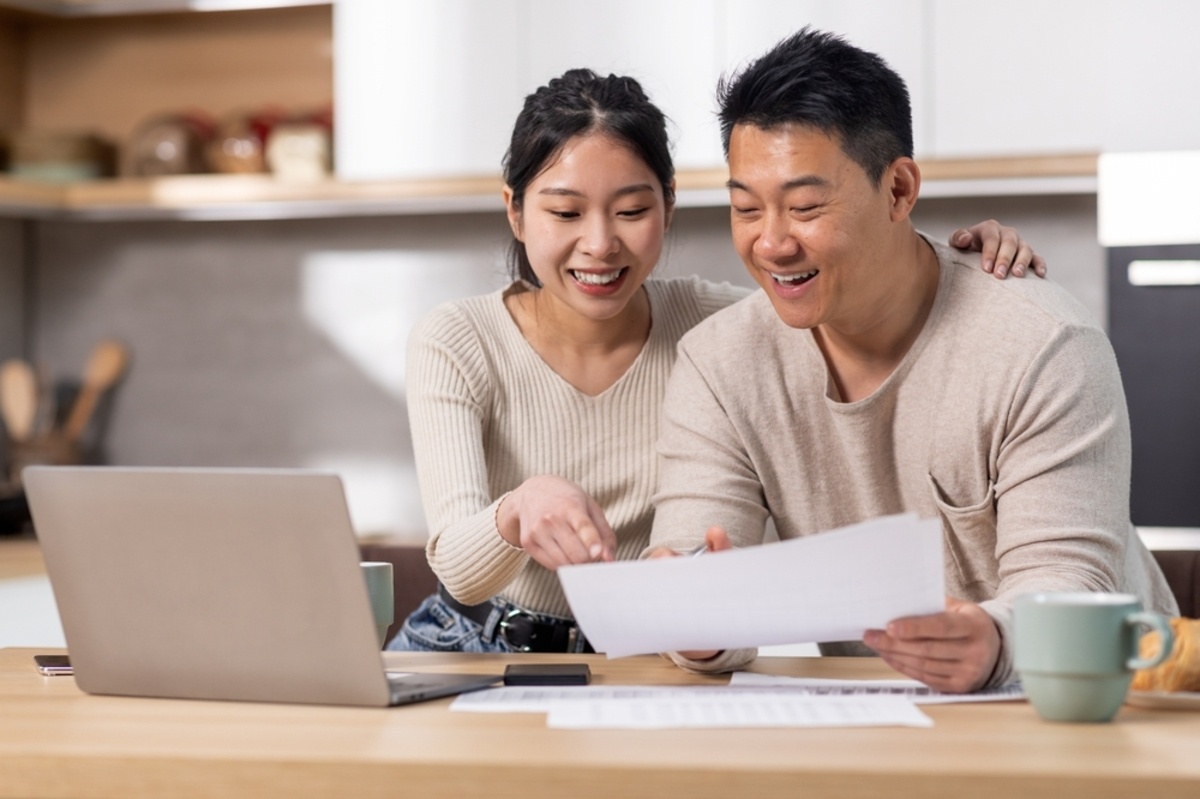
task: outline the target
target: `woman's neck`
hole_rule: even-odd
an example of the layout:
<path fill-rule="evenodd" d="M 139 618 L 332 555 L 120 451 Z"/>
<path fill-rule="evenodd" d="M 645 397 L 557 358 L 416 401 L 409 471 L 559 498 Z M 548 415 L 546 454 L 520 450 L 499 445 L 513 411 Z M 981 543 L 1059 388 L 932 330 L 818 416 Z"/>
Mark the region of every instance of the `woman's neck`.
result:
<path fill-rule="evenodd" d="M 647 291 L 643 286 L 626 306 L 614 317 L 603 319 L 587 317 L 562 304 L 538 288 L 506 294 L 504 303 L 523 336 L 548 366 L 581 392 L 594 396 L 606 391 L 632 366 L 647 341 L 651 326 L 651 310 Z"/>

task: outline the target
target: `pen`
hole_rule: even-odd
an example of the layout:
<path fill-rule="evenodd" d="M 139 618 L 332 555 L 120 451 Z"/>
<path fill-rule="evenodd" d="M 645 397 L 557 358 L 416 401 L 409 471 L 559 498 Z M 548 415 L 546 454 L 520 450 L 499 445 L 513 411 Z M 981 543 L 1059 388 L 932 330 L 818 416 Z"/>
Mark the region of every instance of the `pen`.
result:
<path fill-rule="evenodd" d="M 707 544 L 702 544 L 697 547 L 691 550 L 687 553 L 687 557 L 695 557 L 699 556 L 703 554 L 707 551 Z"/>

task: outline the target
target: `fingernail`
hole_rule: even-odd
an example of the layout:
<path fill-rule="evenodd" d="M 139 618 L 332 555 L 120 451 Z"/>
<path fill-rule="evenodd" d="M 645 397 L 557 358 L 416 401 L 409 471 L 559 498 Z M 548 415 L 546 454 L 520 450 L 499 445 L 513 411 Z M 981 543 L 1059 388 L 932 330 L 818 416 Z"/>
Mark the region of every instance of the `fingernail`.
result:
<path fill-rule="evenodd" d="M 993 259 L 985 258 L 982 262 L 982 267 L 984 271 L 988 272 L 992 272 L 994 268 L 994 263 Z"/>
<path fill-rule="evenodd" d="M 593 544 L 589 550 L 590 556 L 594 559 L 598 558 L 602 555 L 603 551 L 602 545 L 598 544 Z"/>
<path fill-rule="evenodd" d="M 1016 276 L 1021 277 L 1025 275 L 1025 270 L 1023 266 L 1019 264 L 1013 266 L 1012 273 Z"/>

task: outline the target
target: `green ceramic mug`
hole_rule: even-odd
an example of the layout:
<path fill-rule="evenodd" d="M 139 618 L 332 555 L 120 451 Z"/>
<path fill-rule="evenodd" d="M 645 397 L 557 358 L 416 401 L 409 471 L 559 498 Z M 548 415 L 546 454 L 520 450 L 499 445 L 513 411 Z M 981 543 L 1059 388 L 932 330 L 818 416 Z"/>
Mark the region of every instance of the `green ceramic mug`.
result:
<path fill-rule="evenodd" d="M 1101 722 L 1112 720 L 1126 697 L 1135 670 L 1155 667 L 1169 656 L 1175 640 L 1167 619 L 1159 614 L 1143 611 L 1139 598 L 1130 594 L 1082 593 L 1034 593 L 1017 598 L 1014 608 L 1014 665 L 1020 675 L 1026 695 L 1041 717 L 1050 721 Z M 1159 632 L 1163 644 L 1155 658 L 1140 659 L 1138 645 L 1141 632 L 1148 629 Z"/>
<path fill-rule="evenodd" d="M 380 562 L 364 561 L 360 563 L 365 581 L 381 648 L 386 642 L 386 632 L 394 620 L 394 599 L 393 564 L 389 562 Z"/>

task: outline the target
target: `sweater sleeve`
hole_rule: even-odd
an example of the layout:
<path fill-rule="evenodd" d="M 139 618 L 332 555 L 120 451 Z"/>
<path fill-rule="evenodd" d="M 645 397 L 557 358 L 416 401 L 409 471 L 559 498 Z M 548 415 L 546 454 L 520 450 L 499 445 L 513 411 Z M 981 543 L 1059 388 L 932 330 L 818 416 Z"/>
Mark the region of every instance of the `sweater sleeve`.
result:
<path fill-rule="evenodd" d="M 702 543 L 708 527 L 715 524 L 723 526 L 735 547 L 762 544 L 767 514 L 760 483 L 728 416 L 683 344 L 666 390 L 659 446 L 660 483 L 655 500 L 655 516 L 647 552 L 662 546 L 684 552 Z M 665 655 L 684 670 L 703 673 L 726 672 L 742 668 L 757 657 L 756 648 L 726 650 L 709 661 L 690 660 L 676 652 Z"/>
<path fill-rule="evenodd" d="M 762 544 L 768 514 L 761 482 L 732 419 L 692 356 L 690 348 L 696 346 L 703 350 L 707 339 L 684 338 L 665 393 L 658 450 L 659 488 L 654 497 L 655 514 L 648 551 L 662 546 L 684 552 L 704 542 L 705 531 L 714 524 L 723 527 L 736 547 Z"/>
<path fill-rule="evenodd" d="M 1115 591 L 1121 588 L 1124 563 L 1131 535 L 1129 517 L 1130 446 L 1129 425 L 1119 373 L 1108 340 L 1098 328 L 1064 324 L 1035 357 L 1016 388 L 995 466 L 994 505 L 999 585 L 994 598 L 980 603 L 996 622 L 1002 638 L 1000 658 L 988 684 L 1001 685 L 1014 678 L 1011 645 L 1012 601 L 1019 595 L 1036 591 Z M 970 511 L 956 515 L 954 525 L 990 524 L 988 508 L 980 520 Z M 964 529 L 957 540 L 969 539 L 970 530 Z"/>
<path fill-rule="evenodd" d="M 503 496 L 492 496 L 489 487 L 483 440 L 488 410 L 489 376 L 475 330 L 457 309 L 444 305 L 421 321 L 410 336 L 407 357 L 407 393 L 411 429 L 419 484 L 430 532 L 426 550 L 431 567 L 447 590 L 460 601 L 475 605 L 493 596 L 512 580 L 529 557 L 524 551 L 507 543 L 499 534 L 494 516 Z"/>

